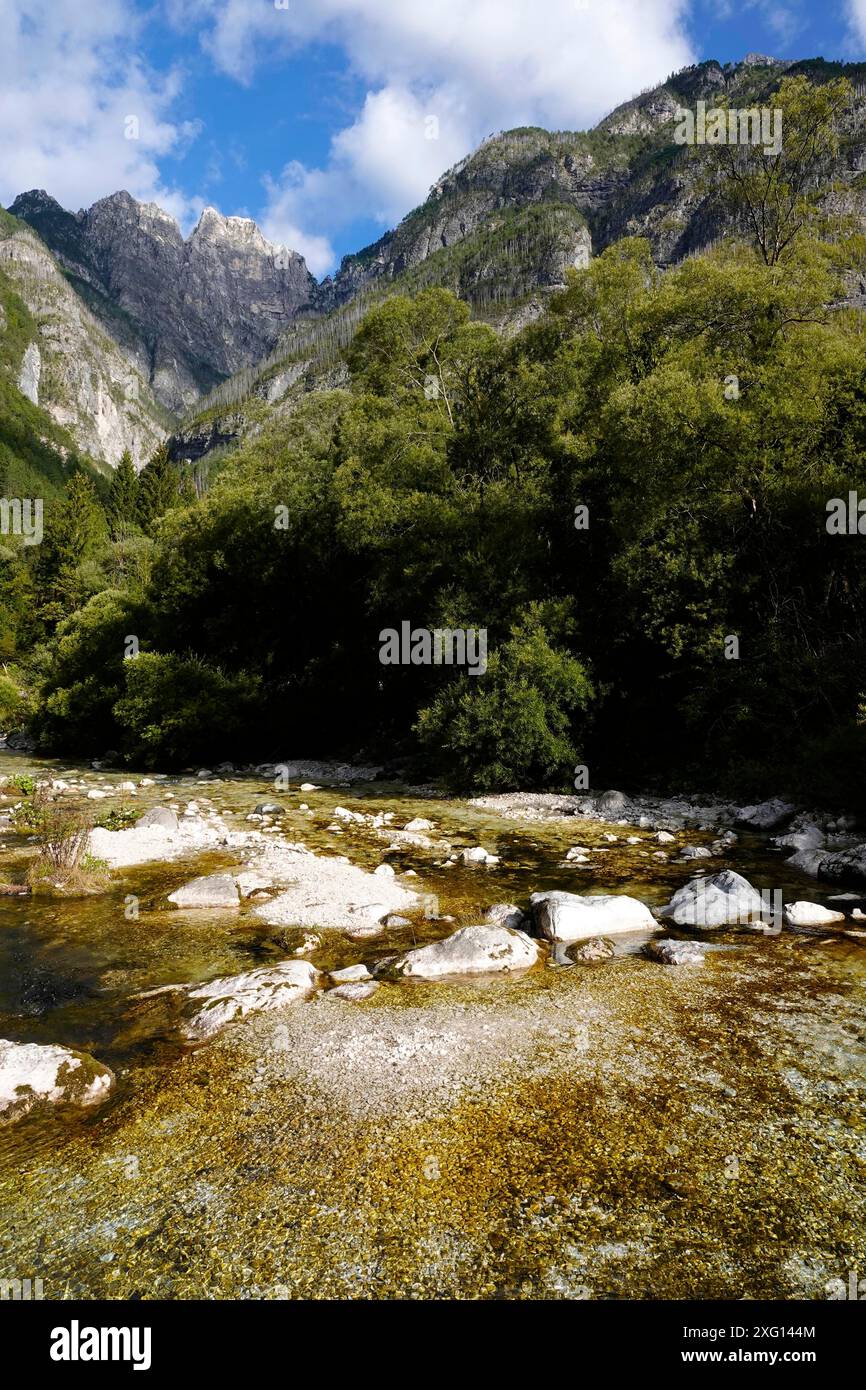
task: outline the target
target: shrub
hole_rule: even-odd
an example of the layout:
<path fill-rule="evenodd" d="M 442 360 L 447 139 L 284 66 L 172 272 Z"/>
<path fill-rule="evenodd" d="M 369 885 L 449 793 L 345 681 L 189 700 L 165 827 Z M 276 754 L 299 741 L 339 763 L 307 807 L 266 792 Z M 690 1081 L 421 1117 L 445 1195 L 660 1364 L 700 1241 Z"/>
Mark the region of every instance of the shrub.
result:
<path fill-rule="evenodd" d="M 124 735 L 124 748 L 131 761 L 152 765 L 203 761 L 216 752 L 239 754 L 252 741 L 262 705 L 258 677 L 244 674 L 228 674 L 194 656 L 142 652 L 137 659 L 126 663 L 126 692 L 114 705 L 114 716 Z"/>
<path fill-rule="evenodd" d="M 465 675 L 449 686 L 420 714 L 415 730 L 432 763 L 447 784 L 455 789 L 481 791 L 518 787 L 524 789 L 565 782 L 578 759 L 578 722 L 589 706 L 594 692 L 583 665 L 567 652 L 552 645 L 548 632 L 541 626 L 542 608 L 534 604 L 521 622 L 516 625 L 504 647 L 490 656 L 486 673 L 478 676 Z"/>
<path fill-rule="evenodd" d="M 17 728 L 24 724 L 29 714 L 29 705 L 26 694 L 19 686 L 15 679 L 5 667 L 0 673 L 0 729 L 6 731 Z"/>

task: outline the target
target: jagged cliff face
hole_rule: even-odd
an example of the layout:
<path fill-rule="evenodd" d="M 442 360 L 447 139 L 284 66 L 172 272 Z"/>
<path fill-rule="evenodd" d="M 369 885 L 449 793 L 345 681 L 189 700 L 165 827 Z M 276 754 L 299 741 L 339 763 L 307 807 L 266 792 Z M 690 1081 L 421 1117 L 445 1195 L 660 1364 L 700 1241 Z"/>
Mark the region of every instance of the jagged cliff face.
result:
<path fill-rule="evenodd" d="M 812 81 L 825 81 L 844 69 L 818 60 L 791 64 L 751 54 L 742 64 L 701 63 L 619 107 L 590 132 L 511 131 L 491 138 L 439 180 L 424 203 L 375 244 L 344 260 L 338 274 L 317 286 L 299 255 L 270 245 L 249 219 L 225 218 L 208 208 L 187 241 L 170 216 L 121 192 L 72 215 L 44 193 L 22 194 L 12 209 L 38 231 L 65 269 L 68 279 L 107 333 L 167 407 L 188 419 L 171 444 L 175 457 L 199 457 L 257 427 L 263 413 L 290 409 L 302 391 L 341 380 L 341 353 L 365 311 L 383 295 L 442 285 L 465 297 L 475 312 L 508 332 L 540 313 L 546 296 L 564 283 L 567 271 L 624 236 L 646 236 L 660 265 L 673 264 L 731 230 L 705 198 L 688 153 L 672 141 L 676 109 L 726 97 L 733 107 L 772 105 L 772 95 L 783 75 L 804 72 Z M 866 220 L 866 63 L 844 67 L 857 93 L 827 193 L 828 207 Z M 866 289 L 854 284 L 851 302 L 861 302 Z"/>
<path fill-rule="evenodd" d="M 43 191 L 20 194 L 9 211 L 34 227 L 57 257 L 96 316 L 148 380 L 157 398 L 172 411 L 182 411 L 219 381 L 266 356 L 297 311 L 311 304 L 317 286 L 300 255 L 269 244 L 251 219 L 223 216 L 208 207 L 186 241 L 174 219 L 153 204 L 141 204 L 122 191 L 100 201 L 87 211 L 70 215 Z"/>
<path fill-rule="evenodd" d="M 377 282 L 395 279 L 441 250 L 493 228 L 504 210 L 562 203 L 577 210 L 586 221 L 586 241 L 597 252 L 626 234 L 648 237 L 659 265 L 671 264 L 712 241 L 726 230 L 697 189 L 695 174 L 683 149 L 671 145 L 676 109 L 727 98 L 733 107 L 768 104 L 782 76 L 802 72 L 818 82 L 834 75 L 841 65 L 813 61 L 791 64 L 751 53 L 743 63 L 723 65 L 710 61 L 678 73 L 663 84 L 618 107 L 588 133 L 550 132 L 533 128 L 493 136 L 434 185 L 426 202 L 372 247 L 345 258 L 338 273 L 320 286 L 319 303 L 326 310 L 341 306 Z M 866 65 L 849 65 L 847 73 L 856 91 L 836 172 L 842 185 L 851 185 L 866 166 Z M 540 267 L 539 287 L 551 282 L 550 267 Z"/>
<path fill-rule="evenodd" d="M 19 344 L 10 367 L 14 386 L 72 436 L 78 449 L 100 462 L 115 466 L 126 448 L 141 466 L 165 436 L 167 420 L 144 379 L 114 341 L 110 339 L 67 280 L 43 242 L 27 227 L 6 218 L 0 225 L 0 273 L 29 311 L 27 341 Z M 7 327 L 0 323 L 0 335 Z"/>

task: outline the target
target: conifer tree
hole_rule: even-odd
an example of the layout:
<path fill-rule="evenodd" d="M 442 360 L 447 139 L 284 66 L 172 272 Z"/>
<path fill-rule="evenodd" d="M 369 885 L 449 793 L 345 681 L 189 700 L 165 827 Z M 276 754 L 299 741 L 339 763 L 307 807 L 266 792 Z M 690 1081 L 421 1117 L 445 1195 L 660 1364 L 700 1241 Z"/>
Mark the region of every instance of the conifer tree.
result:
<path fill-rule="evenodd" d="M 129 450 L 124 450 L 113 476 L 111 483 L 106 510 L 110 533 L 113 540 L 120 540 L 126 537 L 137 528 L 139 493 L 139 481 Z"/>
<path fill-rule="evenodd" d="M 143 529 L 150 534 L 161 516 L 178 505 L 180 500 L 177 474 L 170 460 L 167 445 L 161 444 L 139 476 L 138 519 Z"/>
<path fill-rule="evenodd" d="M 83 471 L 75 471 L 67 486 L 65 499 L 55 507 L 48 518 L 36 572 L 40 618 L 53 626 L 82 600 L 75 574 L 81 563 L 95 552 L 106 537 L 106 517 L 92 481 Z"/>

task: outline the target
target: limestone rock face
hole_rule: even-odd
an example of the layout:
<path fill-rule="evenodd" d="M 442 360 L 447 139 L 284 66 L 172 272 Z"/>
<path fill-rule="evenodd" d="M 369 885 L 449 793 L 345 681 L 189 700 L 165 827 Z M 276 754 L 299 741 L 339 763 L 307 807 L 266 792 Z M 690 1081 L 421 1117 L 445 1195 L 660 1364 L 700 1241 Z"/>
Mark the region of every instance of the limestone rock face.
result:
<path fill-rule="evenodd" d="M 18 389 L 34 404 L 39 405 L 39 385 L 41 373 L 41 355 L 37 342 L 30 342 L 25 350 L 19 374 Z"/>
<path fill-rule="evenodd" d="M 19 391 L 71 433 L 79 450 L 115 467 L 126 448 L 137 465 L 144 464 L 165 435 L 161 412 L 147 384 L 147 376 L 106 333 L 97 318 L 62 272 L 56 259 L 36 235 L 23 226 L 0 235 L 0 268 L 33 317 L 35 335 L 25 347 L 15 378 Z"/>
<path fill-rule="evenodd" d="M 180 412 L 226 376 L 263 359 L 299 309 L 310 304 L 316 285 L 301 255 L 268 242 L 252 219 L 224 216 L 208 207 L 186 241 L 176 221 L 153 203 L 140 203 L 125 192 L 116 193 L 73 215 L 42 191 L 20 194 L 9 210 L 36 230 L 66 270 L 76 278 L 106 332 L 122 345 L 146 376 L 155 395 L 168 408 Z"/>

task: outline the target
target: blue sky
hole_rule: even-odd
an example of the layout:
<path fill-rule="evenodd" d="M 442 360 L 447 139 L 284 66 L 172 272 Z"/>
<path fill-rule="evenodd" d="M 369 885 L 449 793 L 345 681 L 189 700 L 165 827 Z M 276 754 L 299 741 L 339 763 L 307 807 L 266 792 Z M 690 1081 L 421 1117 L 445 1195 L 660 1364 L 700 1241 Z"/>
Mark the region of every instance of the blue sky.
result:
<path fill-rule="evenodd" d="M 585 129 L 617 104 L 689 62 L 711 57 L 736 61 L 752 50 L 780 57 L 866 58 L 866 0 L 473 0 L 0 0 L 0 202 L 7 204 L 22 190 L 42 186 L 73 210 L 123 187 L 170 210 L 188 233 L 205 205 L 256 218 L 269 237 L 303 252 L 315 275 L 324 275 L 347 253 L 376 238 L 421 200 L 435 179 L 491 132 L 520 124 Z"/>

